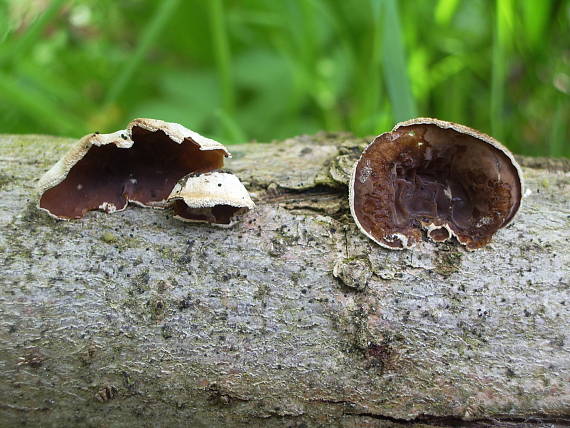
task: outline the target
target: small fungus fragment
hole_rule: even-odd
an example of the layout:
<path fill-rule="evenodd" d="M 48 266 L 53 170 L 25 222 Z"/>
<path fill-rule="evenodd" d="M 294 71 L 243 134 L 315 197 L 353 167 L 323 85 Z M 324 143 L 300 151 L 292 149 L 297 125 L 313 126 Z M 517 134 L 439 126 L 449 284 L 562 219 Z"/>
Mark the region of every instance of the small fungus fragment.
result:
<path fill-rule="evenodd" d="M 367 147 L 354 167 L 349 189 L 350 208 L 356 223 L 365 235 L 386 248 L 395 249 L 411 248 L 422 240 L 422 229 L 426 232 L 428 238 L 436 242 L 444 242 L 455 236 L 459 242 L 471 250 L 479 248 L 489 243 L 494 233 L 511 222 L 520 207 L 523 190 L 522 172 L 512 154 L 496 140 L 475 130 L 462 125 L 429 118 L 418 118 L 397 124 L 392 131 L 379 136 Z"/>
<path fill-rule="evenodd" d="M 207 172 L 223 167 L 224 157 L 230 156 L 229 152 L 218 142 L 204 137 L 178 124 L 150 119 L 136 119 L 129 124 L 127 129 L 108 134 L 90 134 L 84 137 L 39 180 L 38 189 L 40 196 L 39 207 L 56 218 L 69 220 L 83 217 L 88 211 L 99 209 L 109 213 L 124 210 L 130 201 L 143 206 L 163 207 L 169 194 L 180 179 L 191 172 Z"/>
<path fill-rule="evenodd" d="M 234 174 L 223 172 L 212 172 L 201 174 L 191 174 L 185 177 L 176 185 L 168 199 L 173 202 L 175 217 L 181 220 L 191 222 L 204 222 L 228 226 L 232 224 L 232 218 L 254 208 L 254 204 L 244 186 Z"/>

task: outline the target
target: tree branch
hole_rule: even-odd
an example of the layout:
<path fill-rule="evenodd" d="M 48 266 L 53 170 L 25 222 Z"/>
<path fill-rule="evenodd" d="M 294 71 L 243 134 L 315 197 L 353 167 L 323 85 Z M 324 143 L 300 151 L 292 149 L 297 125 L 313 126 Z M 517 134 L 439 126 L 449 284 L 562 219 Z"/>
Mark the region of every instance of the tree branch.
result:
<path fill-rule="evenodd" d="M 350 168 L 366 141 L 343 135 L 319 135 L 263 145 L 251 144 L 233 147 L 234 159 L 227 163 L 253 194 L 258 207 L 230 230 L 178 222 L 168 212 L 132 207 L 117 214 L 90 213 L 81 221 L 57 222 L 36 209 L 32 191 L 36 179 L 61 156 L 71 141 L 43 136 L 0 136 L 0 262 L 2 267 L 0 301 L 0 359 L 4 381 L 0 383 L 0 420 L 2 424 L 120 426 L 140 425 L 247 426 L 403 426 L 417 423 L 440 426 L 461 425 L 471 421 L 471 426 L 538 424 L 568 424 L 570 419 L 570 300 L 568 296 L 570 261 L 570 166 L 564 161 L 522 159 L 530 196 L 526 198 L 521 214 L 511 226 L 498 232 L 490 246 L 471 253 L 453 244 L 425 244 L 414 251 L 393 252 L 375 245 L 358 231 L 348 212 L 346 184 Z"/>

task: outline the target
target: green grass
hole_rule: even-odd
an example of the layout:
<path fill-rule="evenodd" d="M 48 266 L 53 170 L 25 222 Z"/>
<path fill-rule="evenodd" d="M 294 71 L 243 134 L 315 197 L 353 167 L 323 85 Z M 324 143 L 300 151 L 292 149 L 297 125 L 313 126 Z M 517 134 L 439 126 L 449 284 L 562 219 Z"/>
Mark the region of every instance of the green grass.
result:
<path fill-rule="evenodd" d="M 402 38 L 402 33 L 397 4 L 396 0 L 383 0 L 384 6 L 384 18 L 382 24 L 383 30 L 383 65 L 385 80 L 388 91 L 393 113 L 394 120 L 401 121 L 417 116 L 417 111 L 413 97 L 410 88 L 405 55 L 405 50 Z"/>
<path fill-rule="evenodd" d="M 219 77 L 219 83 L 222 93 L 222 108 L 223 116 L 232 116 L 235 112 L 235 103 L 236 97 L 231 66 L 231 56 L 225 20 L 223 0 L 210 0 L 208 4 L 210 19 L 211 35 L 213 43 L 216 64 Z"/>
<path fill-rule="evenodd" d="M 52 21 L 65 2 L 65 0 L 53 0 L 41 14 L 32 22 L 30 24 L 24 33 L 12 43 L 6 44 L 0 52 L 0 63 L 5 64 L 20 57 L 27 54 L 40 38 L 47 25 Z M 3 9 L 3 16 L 6 17 L 7 11 Z M 9 21 L 7 18 L 6 22 L 9 26 Z"/>
<path fill-rule="evenodd" d="M 570 35 L 570 0 L 213 0 L 56 0 L 41 2 L 29 0 L 0 0 L 0 132 L 59 134 L 76 137 L 95 130 L 103 132 L 118 129 L 134 117 L 147 116 L 180 122 L 199 132 L 230 144 L 250 140 L 267 141 L 320 130 L 350 131 L 359 136 L 375 135 L 392 127 L 395 122 L 419 115 L 460 122 L 496 136 L 515 152 L 531 155 L 570 156 Z"/>
<path fill-rule="evenodd" d="M 107 105 L 114 103 L 117 99 L 125 90 L 129 82 L 140 68 L 144 60 L 148 55 L 149 51 L 156 43 L 161 32 L 166 30 L 167 25 L 171 15 L 175 12 L 180 0 L 164 0 L 159 2 L 153 17 L 148 22 L 141 32 L 139 40 L 137 40 L 137 45 L 132 55 L 128 56 L 117 77 L 112 83 L 108 92 L 105 98 L 104 104 Z"/>

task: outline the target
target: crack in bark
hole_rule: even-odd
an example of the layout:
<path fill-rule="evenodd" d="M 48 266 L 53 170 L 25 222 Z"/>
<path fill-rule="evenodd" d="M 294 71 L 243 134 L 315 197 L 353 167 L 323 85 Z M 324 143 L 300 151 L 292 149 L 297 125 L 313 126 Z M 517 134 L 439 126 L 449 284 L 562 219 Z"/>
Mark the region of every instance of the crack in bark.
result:
<path fill-rule="evenodd" d="M 27 407 L 17 406 L 5 403 L 0 403 L 0 409 L 11 410 L 19 412 L 45 412 L 51 410 L 49 407 Z"/>
<path fill-rule="evenodd" d="M 570 415 L 564 415 L 555 417 L 539 414 L 526 417 L 498 416 L 494 418 L 476 418 L 471 420 L 455 416 L 441 416 L 422 414 L 410 419 L 399 418 L 375 413 L 344 410 L 342 414 L 348 416 L 355 416 L 366 417 L 404 425 L 411 425 L 420 424 L 433 426 L 450 427 L 484 428 L 491 427 L 529 427 L 549 425 L 554 426 L 570 426 Z M 319 398 L 309 401 L 320 403 L 335 405 L 339 405 L 349 408 L 357 408 L 358 404 L 350 401 Z"/>
<path fill-rule="evenodd" d="M 342 188 L 332 187 L 324 185 L 314 185 L 316 186 L 306 189 L 300 189 L 280 188 L 280 187 L 273 192 L 269 191 L 261 199 L 263 202 L 272 203 L 286 202 L 290 200 L 307 200 L 326 197 L 333 198 L 339 198 L 346 194 L 346 190 Z"/>
<path fill-rule="evenodd" d="M 346 195 L 346 191 L 341 188 L 335 188 L 323 185 L 317 185 L 309 189 L 294 189 L 280 188 L 268 191 L 260 198 L 260 202 L 270 205 L 274 204 L 284 208 L 291 212 L 325 215 L 333 219 L 337 220 L 341 219 L 349 214 L 349 209 Z"/>
<path fill-rule="evenodd" d="M 407 425 L 421 424 L 434 426 L 451 427 L 485 428 L 488 427 L 514 427 L 541 426 L 555 424 L 554 426 L 570 426 L 570 415 L 555 418 L 548 416 L 540 415 L 525 417 L 517 417 L 499 416 L 495 418 L 479 418 L 470 420 L 455 416 L 451 416 L 419 415 L 412 419 L 405 419 L 372 413 L 350 412 L 342 412 L 346 415 L 368 417 L 400 424 Z M 349 404 L 354 405 L 354 403 Z"/>
<path fill-rule="evenodd" d="M 311 202 L 315 203 L 327 200 L 336 200 L 339 198 L 339 194 L 327 193 L 314 193 L 306 194 L 287 193 L 276 196 L 268 197 L 262 201 L 269 203 L 284 203 L 307 202 Z"/>

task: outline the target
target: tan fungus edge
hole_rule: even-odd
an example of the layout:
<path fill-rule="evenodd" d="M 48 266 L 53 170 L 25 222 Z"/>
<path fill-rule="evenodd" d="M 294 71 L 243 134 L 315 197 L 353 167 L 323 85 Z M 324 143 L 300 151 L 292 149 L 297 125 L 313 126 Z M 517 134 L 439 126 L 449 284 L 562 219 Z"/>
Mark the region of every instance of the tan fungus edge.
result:
<path fill-rule="evenodd" d="M 120 148 L 130 148 L 133 144 L 130 134 L 127 130 L 120 130 L 113 133 L 105 134 L 91 133 L 81 138 L 78 142 L 71 146 L 67 153 L 48 170 L 39 180 L 36 186 L 37 200 L 37 208 L 47 213 L 52 217 L 61 220 L 72 220 L 54 215 L 48 210 L 40 206 L 41 195 L 47 190 L 56 186 L 65 180 L 69 172 L 77 162 L 85 156 L 92 146 L 103 146 L 109 144 L 114 144 Z M 115 207 L 112 211 L 121 211 L 125 209 L 128 204 L 128 200 L 124 207 L 119 208 Z"/>
<path fill-rule="evenodd" d="M 128 126 L 129 136 L 132 134 L 133 127 L 139 127 L 154 132 L 161 130 L 173 141 L 179 144 L 181 144 L 184 140 L 189 139 L 198 144 L 201 151 L 216 150 L 222 150 L 226 153 L 226 157 L 231 157 L 230 152 L 220 143 L 212 139 L 203 136 L 187 128 L 180 124 L 172 122 L 166 122 L 158 119 L 138 118 L 130 122 Z"/>
<path fill-rule="evenodd" d="M 446 222 L 440 225 L 436 225 L 435 223 L 429 223 L 421 222 L 421 226 L 426 232 L 427 237 L 433 242 L 445 242 L 449 240 L 453 237 L 459 240 L 459 238 L 453 230 L 449 226 Z M 430 233 L 433 231 L 441 228 L 445 229 L 448 233 L 449 237 L 443 240 L 436 240 L 430 237 Z"/>
<path fill-rule="evenodd" d="M 238 177 L 230 173 L 215 172 L 211 172 L 195 176 L 189 175 L 183 178 L 176 184 L 168 198 L 168 201 L 183 200 L 186 205 L 191 208 L 211 208 L 217 205 L 227 205 L 239 208 L 253 209 L 255 205 L 245 187 L 241 182 Z M 185 218 L 175 215 L 174 217 L 182 221 L 189 222 L 208 222 L 201 220 L 194 220 Z M 219 225 L 217 226 L 225 227 L 233 225 L 231 222 L 230 225 Z"/>

